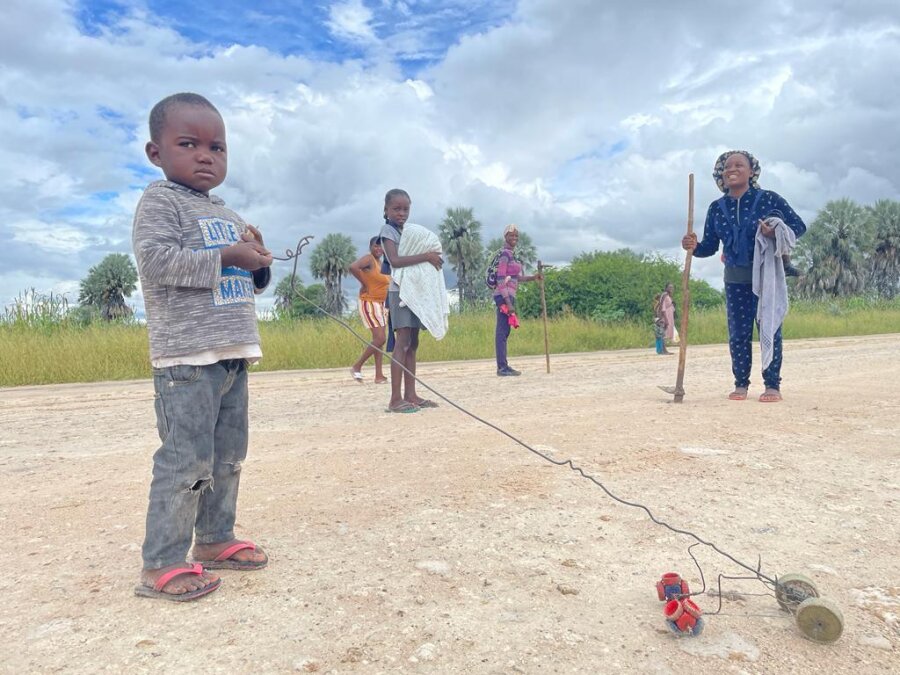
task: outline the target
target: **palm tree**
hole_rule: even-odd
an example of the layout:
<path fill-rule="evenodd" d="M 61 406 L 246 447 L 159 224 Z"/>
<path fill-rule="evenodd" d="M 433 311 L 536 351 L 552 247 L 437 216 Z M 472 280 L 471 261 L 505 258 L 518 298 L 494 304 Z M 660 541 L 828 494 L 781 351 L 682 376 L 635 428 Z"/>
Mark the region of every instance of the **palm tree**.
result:
<path fill-rule="evenodd" d="M 862 291 L 866 284 L 865 253 L 871 249 L 870 225 L 865 208 L 849 199 L 845 198 L 828 202 L 813 222 L 806 237 L 801 239 L 797 249 L 798 255 L 806 261 L 808 268 L 807 275 L 798 279 L 797 290 L 800 295 L 815 298 L 846 296 Z"/>
<path fill-rule="evenodd" d="M 79 304 L 85 307 L 92 307 L 99 311 L 102 319 L 109 320 L 131 316 L 132 310 L 124 301 L 135 291 L 138 278 L 136 268 L 127 254 L 115 253 L 108 255 L 97 265 L 89 269 L 88 275 L 80 282 Z"/>
<path fill-rule="evenodd" d="M 324 280 L 325 290 L 325 308 L 330 314 L 337 315 L 342 314 L 347 305 L 342 291 L 342 278 L 347 274 L 349 266 L 355 259 L 355 251 L 351 238 L 346 235 L 333 233 L 328 235 L 313 249 L 310 259 L 311 274 L 316 278 Z"/>
<path fill-rule="evenodd" d="M 872 286 L 880 296 L 891 299 L 900 291 L 900 202 L 885 199 L 877 201 L 873 206 L 867 208 L 874 240 L 874 251 L 870 260 L 870 270 Z"/>
<path fill-rule="evenodd" d="M 477 298 L 476 283 L 483 256 L 483 250 L 480 231 L 481 223 L 474 219 L 473 208 L 447 208 L 446 214 L 439 227 L 440 240 L 457 276 L 461 312 L 468 303 L 474 303 Z"/>
<path fill-rule="evenodd" d="M 324 308 L 326 291 L 322 284 L 313 284 L 306 286 L 298 279 L 294 280 L 292 290 L 291 276 L 289 275 L 281 279 L 276 286 L 274 293 L 275 303 L 275 317 L 297 318 L 302 317 L 321 317 L 321 314 L 314 304 Z"/>
<path fill-rule="evenodd" d="M 519 230 L 519 239 L 515 251 L 516 257 L 522 264 L 525 272 L 530 272 L 535 269 L 538 261 L 536 248 L 531 238 L 527 233 Z M 493 238 L 488 244 L 487 249 L 488 254 L 492 255 L 504 247 L 504 241 L 502 237 Z"/>

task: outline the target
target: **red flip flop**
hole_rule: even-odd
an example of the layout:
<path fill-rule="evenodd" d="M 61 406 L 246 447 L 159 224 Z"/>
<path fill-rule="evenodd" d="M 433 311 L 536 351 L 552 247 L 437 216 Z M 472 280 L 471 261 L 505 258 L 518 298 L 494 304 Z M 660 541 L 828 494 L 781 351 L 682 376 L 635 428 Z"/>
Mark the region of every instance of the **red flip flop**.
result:
<path fill-rule="evenodd" d="M 162 599 L 175 602 L 185 602 L 194 600 L 213 592 L 221 585 L 221 579 L 217 579 L 198 589 L 178 594 L 167 593 L 163 591 L 164 587 L 173 579 L 178 576 L 189 574 L 200 576 L 204 571 L 204 567 L 197 562 L 192 565 L 180 566 L 163 574 L 151 587 L 144 584 L 138 585 L 135 589 L 135 596 Z"/>
<path fill-rule="evenodd" d="M 253 542 L 245 541 L 239 541 L 223 550 L 215 559 L 207 561 L 196 561 L 207 569 L 214 570 L 225 569 L 229 570 L 248 571 L 258 570 L 267 566 L 268 562 L 268 557 L 262 562 L 233 560 L 231 558 L 234 554 L 242 550 L 257 550 L 256 546 Z"/>

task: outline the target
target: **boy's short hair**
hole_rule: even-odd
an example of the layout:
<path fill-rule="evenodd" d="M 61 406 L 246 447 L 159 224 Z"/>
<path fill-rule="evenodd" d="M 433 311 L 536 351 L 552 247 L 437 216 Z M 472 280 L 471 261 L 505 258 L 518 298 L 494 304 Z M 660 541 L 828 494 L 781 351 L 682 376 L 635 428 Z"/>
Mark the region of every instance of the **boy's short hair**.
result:
<path fill-rule="evenodd" d="M 369 243 L 370 248 L 376 244 L 381 245 L 382 243 L 382 237 L 380 236 L 375 236 L 370 239 L 370 245 Z"/>
<path fill-rule="evenodd" d="M 152 109 L 149 118 L 149 129 L 151 141 L 158 143 L 165 125 L 168 113 L 173 108 L 179 105 L 190 105 L 207 107 L 221 117 L 221 113 L 217 109 L 209 100 L 198 94 L 187 92 L 183 92 L 168 96 L 156 103 Z"/>

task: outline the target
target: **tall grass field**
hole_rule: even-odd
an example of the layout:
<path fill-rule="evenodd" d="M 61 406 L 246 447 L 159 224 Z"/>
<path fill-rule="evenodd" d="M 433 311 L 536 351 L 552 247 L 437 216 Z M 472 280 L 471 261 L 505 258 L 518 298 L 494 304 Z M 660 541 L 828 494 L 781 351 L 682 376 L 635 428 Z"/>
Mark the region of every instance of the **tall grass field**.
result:
<path fill-rule="evenodd" d="M 47 320 L 41 317 L 7 316 L 0 324 L 0 387 L 27 385 L 149 378 L 150 370 L 146 327 L 138 324 L 93 322 L 83 326 L 68 320 Z M 350 367 L 364 347 L 347 329 L 327 318 L 290 321 L 261 321 L 259 325 L 264 357 L 256 369 L 266 371 L 271 370 Z M 856 298 L 840 302 L 795 302 L 782 330 L 786 339 L 900 333 L 900 302 L 871 302 Z M 569 315 L 549 320 L 548 328 L 551 353 L 560 353 L 635 348 L 652 349 L 653 339 L 651 326 L 630 322 L 601 323 Z M 494 315 L 491 311 L 451 316 L 449 333 L 439 342 L 423 332 L 418 354 L 420 362 L 491 358 L 494 353 Z M 706 311 L 691 311 L 689 344 L 725 343 L 727 336 L 724 308 Z M 509 356 L 544 354 L 543 326 L 540 319 L 522 319 L 522 326 L 510 336 Z M 355 317 L 347 321 L 358 335 L 368 338 L 369 333 Z"/>

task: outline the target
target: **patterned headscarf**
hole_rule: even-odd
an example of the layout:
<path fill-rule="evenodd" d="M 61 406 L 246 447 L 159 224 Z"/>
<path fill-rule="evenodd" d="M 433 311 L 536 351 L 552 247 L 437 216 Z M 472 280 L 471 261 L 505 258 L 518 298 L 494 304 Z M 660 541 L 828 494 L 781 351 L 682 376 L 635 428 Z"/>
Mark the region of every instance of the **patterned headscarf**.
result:
<path fill-rule="evenodd" d="M 761 171 L 760 165 L 758 161 L 752 154 L 747 151 L 741 150 L 732 150 L 724 152 L 720 155 L 715 164 L 713 174 L 712 174 L 717 186 L 723 193 L 727 193 L 728 189 L 725 185 L 724 180 L 724 169 L 726 160 L 732 155 L 737 154 L 742 154 L 749 160 L 751 174 L 749 181 L 751 187 L 759 189 L 758 181 Z"/>
<path fill-rule="evenodd" d="M 517 225 L 513 224 L 509 224 L 504 228 L 503 233 L 504 237 L 511 232 L 515 232 L 518 233 L 518 230 Z"/>

